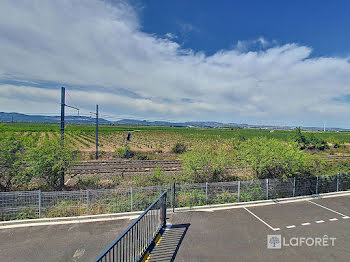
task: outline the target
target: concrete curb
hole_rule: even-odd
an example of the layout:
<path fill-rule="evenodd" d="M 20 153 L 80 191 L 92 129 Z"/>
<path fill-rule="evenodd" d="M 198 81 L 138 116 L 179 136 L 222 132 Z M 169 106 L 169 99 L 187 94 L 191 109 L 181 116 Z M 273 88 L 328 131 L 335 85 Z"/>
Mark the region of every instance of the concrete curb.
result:
<path fill-rule="evenodd" d="M 133 211 L 135 212 L 131 212 L 115 213 L 111 214 L 89 215 L 84 216 L 66 217 L 44 218 L 34 219 L 16 220 L 6 221 L 0 222 L 0 228 L 3 226 L 15 225 L 24 224 L 47 223 L 52 222 L 63 222 L 76 221 L 97 220 L 106 219 L 121 218 L 119 217 L 128 218 L 133 217 L 133 216 L 142 214 L 144 212 L 142 211 Z"/>
<path fill-rule="evenodd" d="M 108 214 L 67 217 L 44 218 L 34 219 L 16 220 L 6 221 L 0 222 L 0 229 L 9 226 L 29 226 L 37 224 L 40 225 L 46 224 L 47 225 L 51 223 L 53 224 L 58 223 L 66 224 L 70 223 L 85 222 L 101 221 L 117 219 L 130 219 L 134 217 L 143 213 L 143 211 L 135 211 L 131 212 L 127 212 Z M 223 204 L 208 205 L 202 206 L 187 207 L 175 208 L 175 212 L 198 211 L 219 208 L 237 208 L 245 206 L 256 205 L 266 205 L 286 202 L 293 201 L 300 201 L 313 199 L 317 198 L 328 197 L 334 197 L 338 196 L 349 195 L 350 191 L 338 191 L 340 192 L 322 193 L 324 194 L 314 195 L 293 197 L 254 201 Z M 172 213 L 172 208 L 167 209 L 167 213 Z"/>
<path fill-rule="evenodd" d="M 324 197 L 325 198 L 330 197 L 341 196 L 345 196 L 350 194 L 350 191 L 341 191 L 337 192 L 324 193 L 316 195 L 301 196 L 285 198 L 281 198 L 265 200 L 261 200 L 245 202 L 230 203 L 224 204 L 207 205 L 203 206 L 183 207 L 179 208 L 175 208 L 175 212 L 178 211 L 178 212 L 185 211 L 199 211 L 205 209 L 211 209 L 227 207 L 232 207 L 232 208 L 252 205 L 265 204 L 263 205 L 280 203 L 292 201 L 301 201 Z M 172 209 L 167 209 L 167 213 L 168 212 L 172 213 Z"/>

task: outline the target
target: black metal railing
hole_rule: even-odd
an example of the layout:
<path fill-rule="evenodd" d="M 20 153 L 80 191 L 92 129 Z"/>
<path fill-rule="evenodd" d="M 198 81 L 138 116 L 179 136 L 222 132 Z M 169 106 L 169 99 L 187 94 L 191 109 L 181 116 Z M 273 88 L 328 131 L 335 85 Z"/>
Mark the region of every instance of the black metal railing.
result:
<path fill-rule="evenodd" d="M 141 260 L 145 255 L 151 245 L 162 229 L 166 224 L 166 203 L 167 191 L 165 191 L 118 237 L 94 262 L 108 262 L 121 261 L 125 262 Z"/>

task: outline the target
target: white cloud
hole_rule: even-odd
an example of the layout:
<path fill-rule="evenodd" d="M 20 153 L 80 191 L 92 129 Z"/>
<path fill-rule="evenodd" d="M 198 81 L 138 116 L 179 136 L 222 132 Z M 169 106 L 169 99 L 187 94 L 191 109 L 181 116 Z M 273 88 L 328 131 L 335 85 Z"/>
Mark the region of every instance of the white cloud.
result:
<path fill-rule="evenodd" d="M 201 31 L 197 27 L 190 23 L 186 22 L 183 22 L 179 23 L 180 28 L 182 32 L 182 33 L 188 33 L 193 32 L 197 32 Z"/>
<path fill-rule="evenodd" d="M 232 50 L 222 50 L 210 56 L 181 48 L 169 33 L 166 39 L 143 33 L 137 15 L 124 1 L 113 5 L 103 1 L 92 0 L 28 1 L 15 1 L 5 0 L 0 2 L 0 81 L 9 83 L 13 80 L 47 83 L 57 83 L 57 90 L 47 89 L 43 83 L 39 88 L 32 84 L 17 86 L 10 84 L 0 84 L 1 98 L 1 111 L 10 111 L 31 112 L 40 110 L 44 112 L 56 110 L 59 102 L 59 87 L 65 84 L 77 104 L 87 109 L 97 103 L 107 112 L 114 114 L 122 113 L 149 118 L 156 117 L 183 120 L 208 120 L 248 122 L 269 121 L 284 123 L 322 124 L 322 120 L 327 119 L 328 125 L 346 126 L 349 103 L 340 102 L 334 99 L 350 94 L 350 64 L 346 58 L 332 57 L 310 57 L 313 48 L 292 43 L 280 46 L 261 37 L 254 41 L 264 47 L 259 51 L 250 51 L 248 41 L 241 41 Z M 37 101 L 46 101 L 43 105 Z"/>
<path fill-rule="evenodd" d="M 176 34 L 171 33 L 167 33 L 165 34 L 166 38 L 167 38 L 171 40 L 172 39 L 177 39 L 178 38 Z"/>
<path fill-rule="evenodd" d="M 252 40 L 239 40 L 235 46 L 235 47 L 238 51 L 245 52 L 253 48 L 262 49 L 266 48 L 273 45 L 273 44 L 277 45 L 277 42 L 275 41 L 269 41 L 263 37 L 259 37 L 259 38 Z"/>

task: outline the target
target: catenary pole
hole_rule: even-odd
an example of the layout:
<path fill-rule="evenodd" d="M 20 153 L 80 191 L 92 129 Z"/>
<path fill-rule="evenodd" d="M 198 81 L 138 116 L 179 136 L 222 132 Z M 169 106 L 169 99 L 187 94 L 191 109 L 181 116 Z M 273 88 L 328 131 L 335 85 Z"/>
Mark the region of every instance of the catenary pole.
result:
<path fill-rule="evenodd" d="M 65 123 L 65 88 L 63 87 L 61 87 L 61 138 L 62 144 L 64 143 L 64 139 Z"/>
<path fill-rule="evenodd" d="M 98 119 L 98 105 L 96 105 L 96 161 L 98 158 L 98 124 L 99 126 Z"/>

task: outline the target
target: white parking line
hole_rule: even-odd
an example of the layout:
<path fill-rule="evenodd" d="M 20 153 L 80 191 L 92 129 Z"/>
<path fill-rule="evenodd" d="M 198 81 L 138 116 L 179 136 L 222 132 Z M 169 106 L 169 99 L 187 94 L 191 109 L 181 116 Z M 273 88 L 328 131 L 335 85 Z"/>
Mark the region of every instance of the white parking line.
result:
<path fill-rule="evenodd" d="M 337 221 L 339 219 L 335 218 L 331 218 L 331 219 L 328 220 L 330 221 Z"/>
<path fill-rule="evenodd" d="M 318 220 L 320 221 L 315 221 L 317 224 L 326 222 L 323 220 Z"/>
<path fill-rule="evenodd" d="M 277 231 L 281 229 L 279 228 L 274 228 L 267 223 L 259 217 L 253 213 L 253 212 L 249 210 L 245 207 L 244 208 L 245 210 L 251 214 L 260 221 L 274 231 Z"/>
<path fill-rule="evenodd" d="M 291 229 L 291 228 L 295 228 L 297 226 L 293 225 L 289 225 L 291 226 L 286 226 L 286 228 Z"/>
<path fill-rule="evenodd" d="M 300 224 L 303 226 L 307 226 L 312 224 L 308 222 Z"/>
<path fill-rule="evenodd" d="M 120 217 L 114 217 L 95 219 L 73 220 L 62 221 L 48 222 L 35 223 L 17 224 L 1 226 L 0 225 L 0 230 L 3 229 L 17 228 L 26 227 L 45 226 L 59 225 L 72 224 L 86 223 L 99 222 L 105 222 L 114 220 L 133 219 L 138 218 L 138 216 L 122 216 Z"/>
<path fill-rule="evenodd" d="M 311 200 L 306 200 L 306 201 L 316 205 L 320 207 L 330 211 L 339 215 L 343 217 L 347 217 L 347 216 L 341 213 L 329 208 L 314 202 L 310 201 Z"/>

